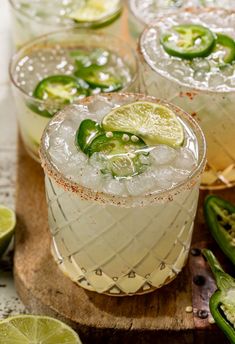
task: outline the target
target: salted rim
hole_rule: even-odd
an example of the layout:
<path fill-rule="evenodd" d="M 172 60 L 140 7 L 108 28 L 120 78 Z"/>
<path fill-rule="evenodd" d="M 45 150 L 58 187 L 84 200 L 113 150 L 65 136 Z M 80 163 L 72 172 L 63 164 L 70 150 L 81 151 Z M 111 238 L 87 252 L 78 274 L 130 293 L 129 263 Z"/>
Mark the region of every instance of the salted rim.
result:
<path fill-rule="evenodd" d="M 131 80 L 125 86 L 122 90 L 124 91 L 134 84 L 138 76 L 139 66 L 137 54 L 127 42 L 112 34 L 107 34 L 102 32 L 96 33 L 92 30 L 85 30 L 75 27 L 64 30 L 58 30 L 35 38 L 18 50 L 11 58 L 9 64 L 8 71 L 10 80 L 12 83 L 27 99 L 42 105 L 54 105 L 58 104 L 54 101 L 49 101 L 41 100 L 30 95 L 18 84 L 15 78 L 15 70 L 20 60 L 25 57 L 28 56 L 31 51 L 34 51 L 35 47 L 41 48 L 41 43 L 48 49 L 50 46 L 45 40 L 61 34 L 65 34 L 69 37 L 70 33 L 78 35 L 85 35 L 89 38 L 92 36 L 96 38 L 101 41 L 102 37 L 107 38 L 111 41 L 116 41 L 119 45 L 123 46 L 128 49 L 130 53 L 133 57 L 135 64 L 135 69 L 131 75 Z M 66 48 L 66 44 L 70 44 L 64 39 L 59 42 L 52 42 L 53 47 L 59 44 Z M 108 51 L 112 52 L 112 46 L 106 48 Z M 79 44 L 79 40 L 77 42 L 73 44 Z M 132 72 L 131 69 L 130 67 L 130 72 Z"/>
<path fill-rule="evenodd" d="M 158 25 L 159 21 L 163 22 L 166 17 L 162 15 L 158 15 L 156 19 L 149 25 L 151 26 L 146 27 L 139 38 L 138 45 L 137 49 L 141 57 L 155 73 L 159 74 L 160 76 L 173 82 L 178 85 L 189 88 L 191 90 L 196 92 L 200 92 L 210 94 L 218 94 L 216 93 L 223 94 L 232 93 L 235 91 L 235 87 L 228 90 L 219 90 L 221 89 L 216 90 L 206 89 L 202 87 L 198 86 L 194 87 L 184 82 L 178 80 L 169 75 L 165 75 L 163 71 L 155 67 L 151 59 L 145 49 L 143 44 L 142 44 L 146 37 L 145 37 L 150 30 L 155 29 Z M 224 18 L 229 15 L 235 15 L 235 10 L 231 10 L 220 8 L 204 8 L 200 9 L 192 7 L 188 8 L 183 9 L 185 10 L 180 10 L 180 13 L 190 13 L 194 14 L 211 13 L 223 13 Z M 167 17 L 172 17 L 176 15 L 176 13 L 170 13 Z"/>
<path fill-rule="evenodd" d="M 94 21 L 90 22 L 91 21 L 83 22 L 77 22 L 72 20 L 74 19 L 71 19 L 71 23 L 62 23 L 64 22 L 58 23 L 52 23 L 50 22 L 50 18 L 51 16 L 46 17 L 46 20 L 36 22 L 41 24 L 43 25 L 46 21 L 46 24 L 55 27 L 73 27 L 75 26 L 81 28 L 87 28 L 95 26 L 104 24 L 117 15 L 121 14 L 123 7 L 122 0 L 119 0 L 119 4 L 118 4 L 116 9 L 108 15 L 105 16 L 99 20 Z M 28 14 L 28 13 L 21 9 L 16 6 L 15 0 L 9 0 L 10 5 L 14 11 L 21 13 L 24 17 L 26 17 L 31 20 L 34 20 L 34 18 Z"/>
<path fill-rule="evenodd" d="M 77 194 L 84 200 L 91 200 L 104 205 L 113 205 L 125 207 L 130 207 L 150 205 L 156 203 L 160 203 L 173 200 L 174 196 L 181 192 L 191 188 L 195 185 L 204 169 L 206 161 L 206 143 L 204 135 L 201 129 L 195 120 L 188 114 L 175 105 L 163 100 L 141 94 L 127 93 L 104 93 L 94 96 L 88 97 L 65 108 L 56 114 L 53 118 L 47 125 L 42 136 L 39 154 L 41 159 L 41 163 L 45 173 L 47 175 L 51 178 L 60 186 L 65 190 Z M 197 139 L 198 147 L 198 163 L 188 178 L 174 187 L 165 191 L 152 193 L 140 196 L 121 196 L 108 194 L 104 192 L 95 191 L 70 180 L 67 178 L 59 171 L 57 169 L 52 162 L 45 145 L 46 136 L 50 130 L 50 123 L 63 117 L 66 112 L 69 108 L 73 108 L 77 105 L 86 105 L 100 96 L 110 100 L 114 98 L 121 99 L 130 99 L 130 102 L 139 101 L 147 101 L 163 105 L 173 110 L 179 117 L 184 119 L 187 125 L 191 127 Z"/>
<path fill-rule="evenodd" d="M 145 21 L 144 20 L 143 16 L 140 15 L 142 14 L 137 11 L 139 10 L 138 7 L 136 5 L 136 1 L 138 0 L 128 0 L 128 7 L 131 13 L 139 22 L 145 26 L 147 26 L 153 21 L 155 21 L 155 19 L 149 21 L 149 22 Z M 157 15 L 155 16 L 163 16 L 170 13 L 174 13 L 180 11 L 185 8 L 185 5 L 183 3 L 183 6 L 177 9 L 175 9 L 163 11 Z M 159 9 L 160 11 L 162 10 L 160 9 Z M 184 0 L 182 1 L 184 2 Z"/>

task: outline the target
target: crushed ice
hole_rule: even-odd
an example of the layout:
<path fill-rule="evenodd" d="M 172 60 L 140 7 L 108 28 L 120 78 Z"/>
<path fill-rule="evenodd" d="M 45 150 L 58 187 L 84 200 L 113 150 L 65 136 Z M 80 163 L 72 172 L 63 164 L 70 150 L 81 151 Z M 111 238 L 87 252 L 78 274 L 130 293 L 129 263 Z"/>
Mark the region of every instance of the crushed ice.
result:
<path fill-rule="evenodd" d="M 103 172 L 105 166 L 100 153 L 95 153 L 89 158 L 76 146 L 75 141 L 76 131 L 81 121 L 85 118 L 91 118 L 100 122 L 101 116 L 103 117 L 115 105 L 106 99 L 99 95 L 96 100 L 86 106 L 78 105 L 73 105 L 62 111 L 60 120 L 56 119 L 51 121 L 49 128 L 49 135 L 46 136 L 45 144 L 52 162 L 56 168 L 70 180 L 96 191 L 100 191 L 115 195 L 121 195 L 125 196 L 130 195 L 134 196 L 146 194 L 150 192 L 159 192 L 173 187 L 179 183 L 185 181 L 196 167 L 196 141 L 192 134 L 188 135 L 188 130 L 185 130 L 185 143 L 183 147 L 176 149 L 170 147 L 166 145 L 160 144 L 150 148 L 150 156 L 142 155 L 142 164 L 146 163 L 145 159 L 151 162 L 144 172 L 136 176 L 118 180 L 114 178 L 109 174 Z M 98 115 L 95 117 L 96 104 L 98 108 Z M 194 146 L 195 151 L 191 151 Z"/>
<path fill-rule="evenodd" d="M 218 67 L 218 63 L 211 57 L 215 55 L 215 52 L 205 58 L 197 58 L 192 61 L 180 59 L 176 57 L 169 56 L 165 51 L 160 42 L 159 36 L 169 30 L 172 26 L 184 23 L 190 23 L 199 24 L 209 28 L 215 33 L 219 32 L 235 38 L 234 28 L 235 22 L 235 17 L 233 13 L 224 17 L 224 11 L 217 9 L 216 11 L 196 13 L 186 12 L 179 13 L 166 17 L 162 20 L 158 19 L 149 30 L 146 30 L 141 39 L 142 50 L 150 65 L 163 76 L 172 79 L 185 85 L 194 88 L 196 87 L 204 90 L 219 91 L 230 91 L 234 90 L 235 80 L 235 63 L 228 65 L 226 65 L 222 68 Z"/>

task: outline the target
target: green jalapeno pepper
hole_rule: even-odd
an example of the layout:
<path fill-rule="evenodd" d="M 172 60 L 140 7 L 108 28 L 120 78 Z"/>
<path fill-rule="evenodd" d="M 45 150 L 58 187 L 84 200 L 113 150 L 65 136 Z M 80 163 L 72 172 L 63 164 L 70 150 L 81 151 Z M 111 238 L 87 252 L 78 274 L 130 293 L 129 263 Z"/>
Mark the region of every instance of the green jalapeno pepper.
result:
<path fill-rule="evenodd" d="M 47 109 L 42 109 L 38 106 L 33 103 L 27 105 L 36 113 L 42 116 L 47 117 L 52 117 L 56 111 L 57 111 L 64 105 L 72 103 L 75 99 L 79 99 L 84 97 L 88 95 L 88 85 L 84 81 L 73 76 L 65 75 L 53 75 L 45 78 L 38 83 L 32 95 L 37 99 L 45 101 L 45 102 L 50 101 L 55 105 L 55 108 L 52 112 Z"/>
<path fill-rule="evenodd" d="M 235 41 L 229 36 L 221 34 L 217 34 L 217 36 L 215 44 L 213 51 L 213 59 L 219 61 L 219 63 L 226 64 L 232 63 L 235 59 Z"/>
<path fill-rule="evenodd" d="M 94 65 L 90 65 L 92 66 L 82 68 L 77 70 L 75 73 L 76 76 L 82 79 L 92 88 L 100 88 L 102 92 L 112 92 L 117 91 L 123 88 L 123 84 L 121 80 L 114 75 L 113 72 L 111 72 L 109 68 L 101 66 Z"/>
<path fill-rule="evenodd" d="M 204 205 L 204 212 L 206 221 L 213 236 L 222 250 L 225 254 L 232 262 L 235 266 L 235 206 L 229 202 L 215 195 L 211 195 L 206 198 Z"/>
<path fill-rule="evenodd" d="M 207 28 L 203 26 L 199 25 L 185 24 L 174 26 L 168 31 L 162 34 L 160 38 L 160 41 L 164 49 L 169 55 L 179 57 L 185 59 L 192 59 L 198 57 L 204 57 L 208 56 L 211 52 L 213 48 L 215 40 L 214 34 Z"/>
<path fill-rule="evenodd" d="M 76 143 L 84 153 L 89 155 L 90 144 L 96 137 L 104 132 L 98 123 L 90 119 L 86 119 L 81 122 L 81 123 L 77 131 L 76 136 Z"/>
<path fill-rule="evenodd" d="M 106 158 L 106 167 L 103 171 L 103 173 L 111 173 L 113 177 L 119 178 L 123 178 L 137 175 L 143 172 L 146 166 L 142 163 L 141 158 L 142 154 L 146 155 L 146 151 L 142 150 L 146 145 L 142 139 L 138 137 L 127 132 L 105 132 L 107 133 L 98 136 L 93 140 L 90 146 L 90 155 L 99 152 L 103 154 Z M 131 139 L 134 138 L 134 141 Z"/>
<path fill-rule="evenodd" d="M 149 162 L 147 158 L 149 153 L 145 151 L 146 144 L 142 139 L 128 132 L 120 132 L 116 131 L 112 132 L 105 132 L 98 123 L 90 119 L 84 119 L 81 123 L 77 131 L 75 140 L 78 147 L 86 154 L 90 157 L 96 153 L 100 153 L 100 159 L 102 160 L 104 167 L 101 171 L 103 174 L 111 173 L 113 177 L 122 178 L 133 176 L 142 173 L 145 169 Z M 144 162 L 142 161 L 145 156 Z"/>
<path fill-rule="evenodd" d="M 214 255 L 211 251 L 207 249 L 203 249 L 202 251 L 210 266 L 215 278 L 218 289 L 211 297 L 209 303 L 211 313 L 216 323 L 219 327 L 224 333 L 230 341 L 233 344 L 235 343 L 235 279 L 231 276 L 229 274 L 225 273 Z"/>

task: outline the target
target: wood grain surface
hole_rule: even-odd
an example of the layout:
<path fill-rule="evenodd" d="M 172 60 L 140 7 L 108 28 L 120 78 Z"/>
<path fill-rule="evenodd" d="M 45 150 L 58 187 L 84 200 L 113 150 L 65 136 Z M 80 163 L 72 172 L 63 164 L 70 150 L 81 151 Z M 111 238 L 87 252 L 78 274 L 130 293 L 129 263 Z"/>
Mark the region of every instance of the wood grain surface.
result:
<path fill-rule="evenodd" d="M 47 211 L 44 190 L 44 180 L 42 168 L 29 157 L 25 151 L 21 142 L 19 142 L 18 151 L 17 186 L 16 208 L 18 219 L 15 248 L 15 282 L 18 293 L 30 312 L 53 315 L 65 321 L 78 331 L 84 343 L 157 343 L 162 343 L 162 340 L 169 340 L 171 344 L 178 343 L 228 343 L 216 325 L 209 325 L 208 318 L 202 320 L 197 317 L 197 310 L 208 310 L 208 299 L 215 287 L 212 277 L 203 258 L 190 256 L 189 263 L 175 280 L 170 284 L 148 295 L 118 298 L 102 295 L 84 290 L 76 285 L 58 269 L 50 252 L 50 237 L 47 222 Z M 202 192 L 200 199 L 200 204 L 194 234 L 193 247 L 215 246 L 209 235 L 204 223 L 201 205 L 206 192 Z M 204 286 L 198 287 L 192 282 L 194 275 L 199 274 L 205 276 L 206 282 Z M 228 199 L 235 200 L 233 190 L 228 190 L 221 193 Z M 185 307 L 194 304 L 194 313 L 185 313 Z"/>

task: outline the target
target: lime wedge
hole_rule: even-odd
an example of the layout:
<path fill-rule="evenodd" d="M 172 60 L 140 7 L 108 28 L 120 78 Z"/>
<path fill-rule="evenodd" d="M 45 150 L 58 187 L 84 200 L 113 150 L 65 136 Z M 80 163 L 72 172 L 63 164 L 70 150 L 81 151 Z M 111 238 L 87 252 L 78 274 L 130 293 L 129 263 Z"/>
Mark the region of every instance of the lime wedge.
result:
<path fill-rule="evenodd" d="M 120 6 L 120 0 L 87 0 L 84 5 L 69 15 L 70 18 L 78 22 L 93 22 L 101 20 L 115 13 L 116 11 Z"/>
<path fill-rule="evenodd" d="M 147 145 L 164 144 L 174 147 L 179 147 L 184 142 L 184 132 L 181 124 L 172 110 L 165 106 L 149 102 L 141 101 L 132 103 L 114 109 L 103 118 L 102 125 L 105 131 L 123 131 L 131 133 L 140 137 L 144 140 Z"/>
<path fill-rule="evenodd" d="M 56 320 L 56 319 L 44 316 L 26 315 L 20 315 L 18 316 L 10 317 L 0 322 L 0 344 L 66 344 L 82 344 L 78 336 L 71 328 L 60 321 Z"/>
<path fill-rule="evenodd" d="M 0 205 L 0 256 L 4 253 L 8 246 L 10 242 L 13 235 L 16 220 L 14 211 L 2 205 Z"/>

